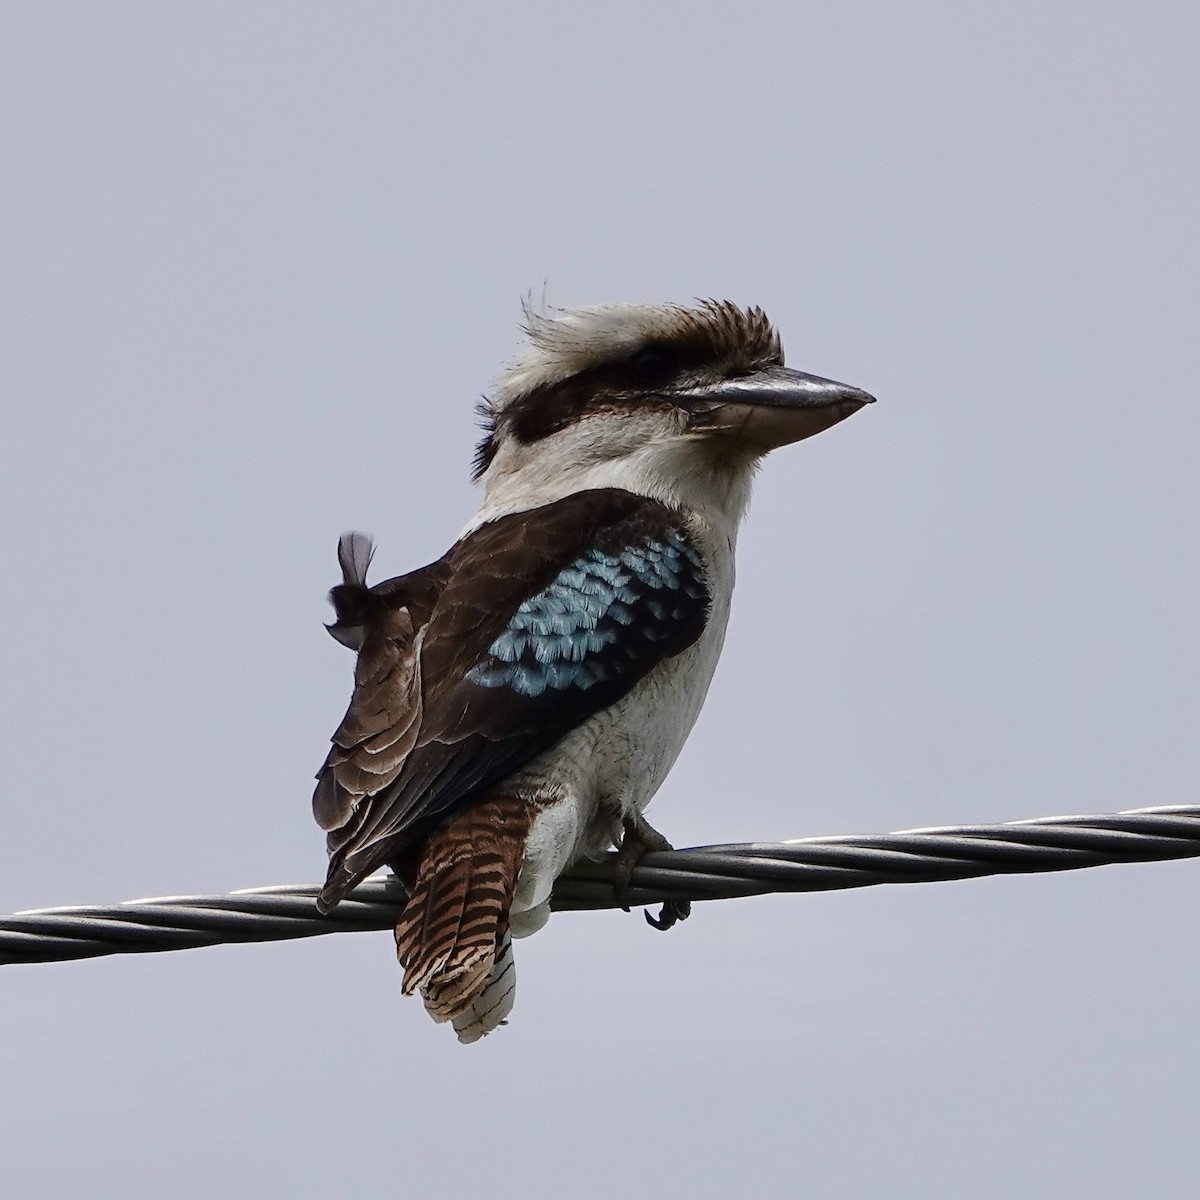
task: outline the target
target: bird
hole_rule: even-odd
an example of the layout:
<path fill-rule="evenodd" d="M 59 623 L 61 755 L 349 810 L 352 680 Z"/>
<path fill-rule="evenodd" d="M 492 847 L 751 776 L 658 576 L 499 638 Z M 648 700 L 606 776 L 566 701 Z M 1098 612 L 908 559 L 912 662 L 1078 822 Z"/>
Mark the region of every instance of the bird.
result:
<path fill-rule="evenodd" d="M 785 367 L 780 335 L 761 308 L 707 299 L 691 304 L 622 304 L 536 310 L 524 304 L 524 342 L 480 407 L 483 430 L 471 474 L 483 490 L 480 507 L 442 558 L 408 573 L 368 586 L 374 543 L 365 533 L 345 533 L 337 545 L 342 581 L 329 592 L 336 619 L 327 629 L 357 655 L 352 698 L 317 778 L 312 810 L 328 841 L 328 874 L 316 904 L 326 914 L 366 876 L 388 866 L 408 896 L 394 931 L 404 994 L 420 993 L 429 1014 L 470 1044 L 507 1022 L 516 996 L 512 942 L 546 924 L 554 881 L 575 862 L 617 849 L 614 872 L 620 900 L 641 855 L 671 845 L 643 816 L 699 715 L 724 642 L 734 581 L 736 540 L 756 469 L 768 452 L 819 433 L 874 401 L 864 390 Z M 676 901 L 650 922 L 665 929 L 688 915 L 688 903 Z"/>

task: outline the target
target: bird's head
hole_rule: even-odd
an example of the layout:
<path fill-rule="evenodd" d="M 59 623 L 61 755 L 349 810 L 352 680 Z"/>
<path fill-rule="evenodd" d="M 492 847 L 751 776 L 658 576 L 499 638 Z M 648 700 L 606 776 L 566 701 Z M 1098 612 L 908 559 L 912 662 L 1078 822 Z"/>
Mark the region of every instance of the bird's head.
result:
<path fill-rule="evenodd" d="M 785 368 L 779 335 L 760 308 L 743 309 L 729 302 L 706 301 L 693 308 L 673 305 L 614 305 L 537 313 L 525 307 L 527 346 L 510 364 L 482 409 L 486 431 L 477 451 L 475 476 L 487 489 L 486 507 L 525 507 L 585 488 L 620 487 L 683 506 L 724 511 L 735 523 L 744 508 L 754 467 L 768 451 L 823 431 L 873 400 L 857 388 Z"/>

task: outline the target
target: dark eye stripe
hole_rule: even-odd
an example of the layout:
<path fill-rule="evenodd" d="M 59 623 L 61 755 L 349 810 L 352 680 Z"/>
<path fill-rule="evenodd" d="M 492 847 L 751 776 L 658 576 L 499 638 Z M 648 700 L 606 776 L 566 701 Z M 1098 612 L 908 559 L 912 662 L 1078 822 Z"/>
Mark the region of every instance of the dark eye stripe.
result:
<path fill-rule="evenodd" d="M 680 315 L 679 326 L 667 336 L 621 358 L 601 362 L 566 379 L 538 387 L 512 400 L 500 413 L 484 402 L 484 436 L 476 451 L 474 476 L 477 480 L 490 464 L 503 437 L 512 437 L 527 446 L 563 429 L 592 409 L 619 403 L 653 402 L 657 390 L 667 388 L 682 371 L 749 373 L 767 365 L 781 365 L 783 360 L 779 337 L 760 308 L 741 309 L 728 302 L 708 301 Z"/>
<path fill-rule="evenodd" d="M 638 388 L 648 388 L 662 386 L 670 382 L 678 375 L 682 365 L 680 357 L 676 349 L 668 344 L 658 344 L 644 347 L 632 356 L 625 365 L 624 373 L 628 375 L 631 386 Z"/>

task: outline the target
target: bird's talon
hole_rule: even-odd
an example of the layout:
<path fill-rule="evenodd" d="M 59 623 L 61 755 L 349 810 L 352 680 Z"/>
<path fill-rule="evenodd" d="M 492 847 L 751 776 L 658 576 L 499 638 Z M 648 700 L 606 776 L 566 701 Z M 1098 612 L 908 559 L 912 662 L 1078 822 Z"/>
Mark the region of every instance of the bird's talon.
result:
<path fill-rule="evenodd" d="M 648 924 L 659 931 L 665 931 L 673 927 L 676 923 L 687 919 L 691 911 L 691 902 L 687 900 L 672 900 L 664 903 L 657 917 L 652 916 L 649 910 L 644 910 L 644 915 Z"/>
<path fill-rule="evenodd" d="M 623 911 L 630 912 L 629 894 L 635 867 L 648 852 L 670 851 L 672 847 L 665 837 L 647 823 L 640 813 L 617 815 L 624 830 L 613 863 L 613 886 L 616 902 Z M 690 914 L 690 900 L 673 900 L 665 901 L 656 918 L 649 910 L 644 910 L 645 920 L 654 928 L 665 931 Z"/>
<path fill-rule="evenodd" d="M 649 909 L 645 910 L 643 914 L 648 925 L 660 931 L 664 931 L 670 928 L 673 921 L 668 915 L 665 904 L 657 917 L 653 916 Z"/>

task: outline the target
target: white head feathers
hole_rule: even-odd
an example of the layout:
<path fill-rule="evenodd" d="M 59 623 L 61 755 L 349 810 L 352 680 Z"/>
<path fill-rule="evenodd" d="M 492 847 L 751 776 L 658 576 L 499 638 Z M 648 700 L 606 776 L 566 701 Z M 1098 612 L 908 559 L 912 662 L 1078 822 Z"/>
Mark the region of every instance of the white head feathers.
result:
<path fill-rule="evenodd" d="M 649 343 L 701 338 L 711 345 L 714 358 L 723 351 L 732 356 L 747 351 L 780 355 L 778 335 L 760 308 L 742 309 L 731 303 L 706 300 L 691 308 L 676 304 L 613 304 L 537 312 L 528 300 L 523 303 L 523 328 L 529 340 L 507 365 L 493 388 L 492 407 L 498 413 L 518 398 L 540 388 L 551 386 L 581 371 L 630 355 Z"/>

